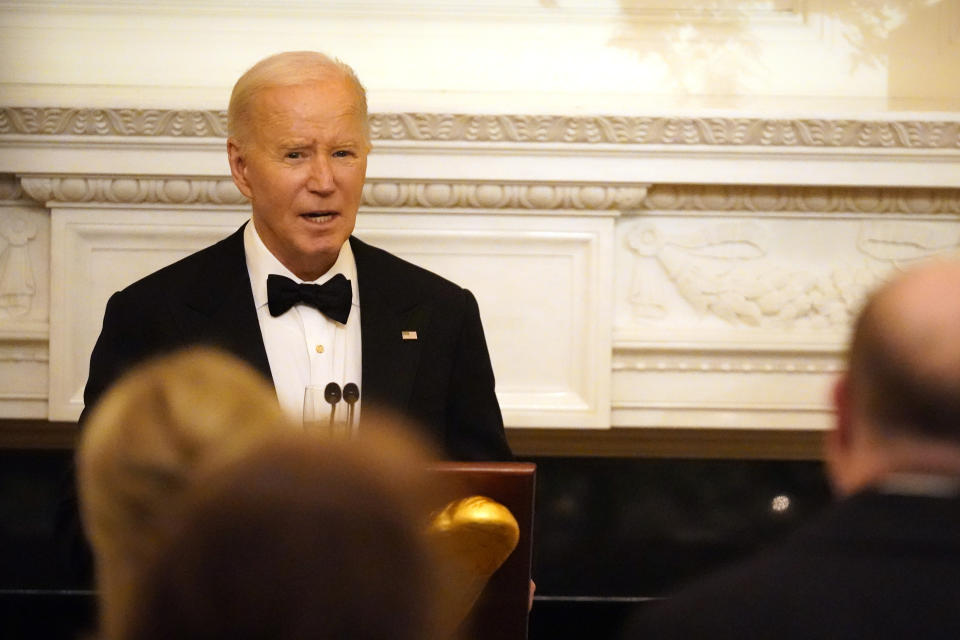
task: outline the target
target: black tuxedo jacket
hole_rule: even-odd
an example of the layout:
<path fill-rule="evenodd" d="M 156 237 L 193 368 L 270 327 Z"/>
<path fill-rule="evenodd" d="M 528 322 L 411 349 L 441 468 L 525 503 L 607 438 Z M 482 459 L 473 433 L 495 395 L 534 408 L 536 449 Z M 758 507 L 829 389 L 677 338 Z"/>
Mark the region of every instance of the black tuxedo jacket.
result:
<path fill-rule="evenodd" d="M 361 399 L 365 406 L 385 406 L 410 417 L 451 459 L 507 461 L 512 458 L 504 433 L 501 414 L 494 390 L 494 378 L 476 301 L 470 292 L 432 273 L 351 237 L 360 290 L 362 357 Z M 106 389 L 128 369 L 151 356 L 196 343 L 221 347 L 253 365 L 273 384 L 247 273 L 242 228 L 227 238 L 150 275 L 111 296 L 105 312 L 102 330 L 92 353 L 80 424 Z M 64 489 L 56 513 L 57 544 L 64 580 L 81 587 L 90 584 L 93 562 L 80 523 L 74 474 L 72 469 L 64 479 Z M 403 331 L 416 331 L 418 340 L 402 340 Z"/>
<path fill-rule="evenodd" d="M 502 417 L 494 391 L 494 378 L 475 297 L 468 291 L 428 271 L 351 237 L 360 290 L 362 357 L 361 401 L 366 405 L 394 409 L 413 419 L 450 458 L 460 460 L 510 460 L 511 454 L 504 435 Z M 102 331 L 91 356 L 90 371 L 84 397 L 86 407 L 92 407 L 109 385 L 131 366 L 152 355 L 190 344 L 217 345 L 255 366 L 269 381 L 271 377 L 247 272 L 242 227 L 227 238 L 154 273 L 113 295 L 107 304 Z M 402 340 L 401 332 L 416 331 L 417 340 Z"/>
<path fill-rule="evenodd" d="M 625 629 L 624 639 L 793 639 L 960 639 L 960 497 L 946 498 L 894 495 L 867 490 L 837 503 L 781 544 L 749 561 L 687 588 L 663 602 L 645 606 Z"/>

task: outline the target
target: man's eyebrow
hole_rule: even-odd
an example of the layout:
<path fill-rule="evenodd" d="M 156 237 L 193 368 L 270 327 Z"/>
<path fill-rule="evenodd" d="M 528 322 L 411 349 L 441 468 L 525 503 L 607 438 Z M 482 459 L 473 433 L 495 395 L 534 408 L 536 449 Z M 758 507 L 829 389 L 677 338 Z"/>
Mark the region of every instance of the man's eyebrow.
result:
<path fill-rule="evenodd" d="M 298 147 L 303 147 L 308 146 L 312 143 L 306 138 L 279 138 L 277 141 L 278 146 L 285 148 Z"/>

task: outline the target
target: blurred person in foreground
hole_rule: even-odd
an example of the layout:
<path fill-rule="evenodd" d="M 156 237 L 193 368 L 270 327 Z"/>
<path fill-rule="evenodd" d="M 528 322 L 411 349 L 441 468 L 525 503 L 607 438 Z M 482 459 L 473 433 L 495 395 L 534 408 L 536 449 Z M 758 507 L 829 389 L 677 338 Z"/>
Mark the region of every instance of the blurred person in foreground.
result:
<path fill-rule="evenodd" d="M 119 637 L 121 623 L 135 596 L 134 585 L 175 522 L 182 498 L 194 488 L 197 477 L 209 469 L 228 462 L 262 443 L 270 434 L 296 432 L 279 409 L 274 392 L 257 372 L 230 355 L 207 348 L 192 348 L 145 363 L 121 379 L 104 397 L 91 414 L 82 435 L 77 454 L 77 476 L 82 522 L 94 554 L 95 581 L 99 598 L 101 631 L 106 639 Z"/>
<path fill-rule="evenodd" d="M 445 590 L 440 588 L 437 560 L 426 535 L 427 512 L 431 505 L 424 450 L 399 433 L 367 431 L 356 440 L 327 440 L 311 432 L 284 433 L 194 483 L 175 532 L 156 556 L 132 606 L 122 634 L 111 640 L 195 639 L 214 640 L 429 640 L 450 635 L 441 632 Z"/>
<path fill-rule="evenodd" d="M 942 260 L 921 265 L 895 278 L 870 297 L 855 323 L 846 372 L 834 388 L 835 425 L 825 442 L 826 469 L 839 497 L 838 502 L 782 543 L 751 560 L 699 582 L 660 603 L 648 605 L 626 628 L 625 639 L 656 638 L 833 638 L 960 638 L 960 317 L 960 261 Z"/>

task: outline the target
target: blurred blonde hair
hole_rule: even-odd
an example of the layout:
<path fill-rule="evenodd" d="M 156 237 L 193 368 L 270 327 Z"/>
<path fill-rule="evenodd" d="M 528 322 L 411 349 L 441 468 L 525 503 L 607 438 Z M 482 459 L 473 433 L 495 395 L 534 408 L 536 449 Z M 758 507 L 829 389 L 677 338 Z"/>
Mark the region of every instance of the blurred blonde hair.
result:
<path fill-rule="evenodd" d="M 426 465 L 430 457 L 426 449 L 393 419 L 365 412 L 365 428 L 355 440 L 327 439 L 309 431 L 278 434 L 224 466 L 209 470 L 192 488 L 176 532 L 155 559 L 143 582 L 122 639 L 203 638 L 210 640 L 272 637 L 281 640 L 291 638 L 389 640 L 430 640 L 441 637 L 440 614 L 445 600 L 439 581 L 437 558 L 425 534 L 425 518 L 434 501 Z"/>
<path fill-rule="evenodd" d="M 342 79 L 352 88 L 356 96 L 357 114 L 361 122 L 365 140 L 369 147 L 370 139 L 366 92 L 352 68 L 339 60 L 315 51 L 294 51 L 275 54 L 259 61 L 239 78 L 233 88 L 228 108 L 228 135 L 242 147 L 247 142 L 250 132 L 251 102 L 257 93 L 268 88 L 300 85 Z"/>
<path fill-rule="evenodd" d="M 145 363 L 129 373 L 108 391 L 93 410 L 82 435 L 77 454 L 77 473 L 82 522 L 93 549 L 105 631 L 108 638 L 131 597 L 129 585 L 151 558 L 160 540 L 167 535 L 183 497 L 199 473 L 211 466 L 228 462 L 261 442 L 265 436 L 288 427 L 271 386 L 252 367 L 228 354 L 207 348 L 192 348 Z"/>

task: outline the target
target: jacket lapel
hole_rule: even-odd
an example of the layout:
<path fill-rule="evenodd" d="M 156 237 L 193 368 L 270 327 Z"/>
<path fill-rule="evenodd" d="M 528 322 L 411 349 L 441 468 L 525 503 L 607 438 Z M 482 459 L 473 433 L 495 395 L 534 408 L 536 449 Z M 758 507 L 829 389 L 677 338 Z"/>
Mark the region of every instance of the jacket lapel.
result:
<path fill-rule="evenodd" d="M 186 283 L 190 293 L 187 298 L 183 319 L 185 335 L 199 336 L 203 341 L 223 348 L 251 364 L 269 380 L 272 378 L 255 307 L 245 257 L 242 228 L 210 248 L 206 254 L 197 274 L 197 283 Z"/>
<path fill-rule="evenodd" d="M 381 261 L 377 250 L 351 236 L 350 240 L 356 263 L 361 313 L 362 371 L 363 400 L 401 410 L 407 409 L 421 354 L 421 342 L 425 335 L 424 330 L 429 319 L 429 308 L 418 301 L 409 299 L 409 292 L 404 291 L 400 281 L 388 266 Z"/>
<path fill-rule="evenodd" d="M 407 408 L 415 380 L 431 308 L 419 300 L 413 300 L 395 274 L 395 265 L 384 263 L 378 250 L 351 236 L 350 241 L 355 257 L 361 309 L 362 373 L 362 400 L 402 410 Z M 272 378 L 251 290 L 243 245 L 243 227 L 208 250 L 197 274 L 197 282 L 185 284 L 190 290 L 182 318 L 184 334 L 198 336 L 206 342 L 220 346 L 251 364 L 268 379 Z M 417 339 L 404 339 L 404 332 L 414 332 Z"/>

